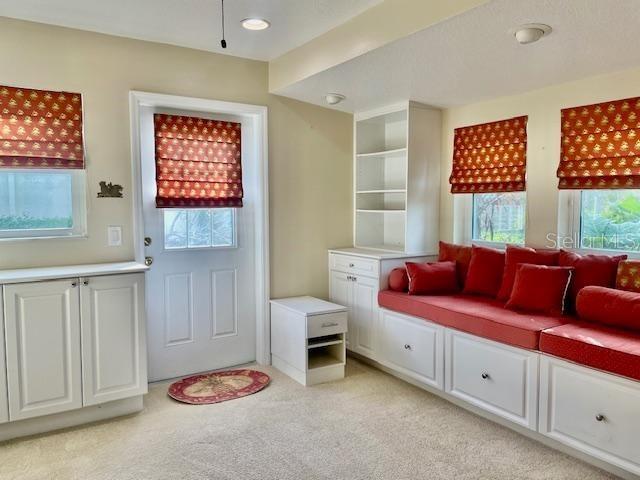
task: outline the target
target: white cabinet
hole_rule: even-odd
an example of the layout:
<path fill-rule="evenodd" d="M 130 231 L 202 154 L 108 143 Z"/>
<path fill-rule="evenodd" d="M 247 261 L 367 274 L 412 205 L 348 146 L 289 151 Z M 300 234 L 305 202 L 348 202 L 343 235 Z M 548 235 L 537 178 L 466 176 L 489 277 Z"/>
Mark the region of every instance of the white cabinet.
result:
<path fill-rule="evenodd" d="M 379 337 L 380 353 L 379 361 L 385 365 L 394 369 L 423 383 L 441 390 L 444 388 L 444 358 L 443 354 L 444 344 L 444 327 L 430 322 L 387 310 L 380 309 L 380 333 Z"/>
<path fill-rule="evenodd" d="M 538 374 L 538 353 L 517 348 L 453 330 L 447 329 L 445 336 L 445 389 L 447 393 L 531 429 L 536 431 L 537 421 L 538 390 L 537 386 Z"/>
<path fill-rule="evenodd" d="M 8 285 L 4 286 L 4 303 L 6 328 L 7 372 L 10 420 L 16 420 L 55 413 L 82 407 L 81 380 L 79 292 L 77 279 L 64 280 Z"/>
<path fill-rule="evenodd" d="M 2 285 L 5 342 L 6 356 L 0 345 L 0 367 L 6 362 L 6 382 L 4 378 L 5 368 L 0 368 L 0 423 L 7 420 L 4 393 L 8 393 L 8 419 L 12 421 L 53 414 L 144 394 L 147 390 L 144 306 L 144 273 L 129 274 L 82 277 L 8 284 Z M 3 319 L 0 313 L 0 326 Z"/>
<path fill-rule="evenodd" d="M 87 406 L 143 394 L 147 392 L 146 370 L 144 304 L 144 274 L 127 274 L 81 279 L 80 301 L 81 305 L 83 405 Z"/>
<path fill-rule="evenodd" d="M 542 354 L 541 359 L 540 392 L 540 432 L 588 454 L 632 472 L 636 475 L 640 475 L 640 450 L 638 439 L 640 428 L 640 383 L 550 357 Z"/>
<path fill-rule="evenodd" d="M 8 394 L 6 374 L 6 365 L 5 340 L 4 331 L 5 333 L 4 320 L 4 312 L 2 295 L 0 295 L 0 424 L 5 423 L 9 420 L 8 407 Z"/>

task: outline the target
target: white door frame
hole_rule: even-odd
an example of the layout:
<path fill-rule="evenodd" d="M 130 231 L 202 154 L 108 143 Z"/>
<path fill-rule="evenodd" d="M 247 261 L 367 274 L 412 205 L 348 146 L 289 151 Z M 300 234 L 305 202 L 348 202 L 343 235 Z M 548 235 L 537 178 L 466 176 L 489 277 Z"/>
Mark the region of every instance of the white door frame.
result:
<path fill-rule="evenodd" d="M 269 365 L 271 363 L 270 344 L 269 296 L 270 290 L 269 243 L 268 160 L 267 107 L 263 106 L 138 91 L 130 91 L 130 105 L 132 164 L 133 221 L 135 258 L 136 262 L 144 263 L 144 234 L 142 189 L 140 134 L 140 116 L 142 107 L 155 107 L 219 113 L 240 116 L 254 122 L 254 139 L 257 154 L 255 158 L 243 159 L 243 163 L 251 161 L 256 173 L 256 183 L 244 187 L 253 188 L 259 201 L 256 207 L 255 244 L 256 296 L 256 359 L 259 364 Z"/>

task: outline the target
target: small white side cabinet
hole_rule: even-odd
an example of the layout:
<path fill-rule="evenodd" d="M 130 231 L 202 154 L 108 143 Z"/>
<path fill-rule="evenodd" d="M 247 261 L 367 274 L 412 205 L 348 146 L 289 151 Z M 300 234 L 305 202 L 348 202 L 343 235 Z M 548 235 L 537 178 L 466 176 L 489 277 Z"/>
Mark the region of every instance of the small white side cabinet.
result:
<path fill-rule="evenodd" d="M 34 281 L 25 281 L 16 274 L 19 283 L 3 283 L 2 290 L 3 309 L 0 313 L 0 325 L 5 324 L 0 333 L 5 339 L 6 355 L 0 343 L 0 423 L 59 413 L 94 405 L 141 395 L 147 392 L 144 304 L 144 273 L 133 273 L 75 277 Z"/>
<path fill-rule="evenodd" d="M 345 341 L 345 334 L 347 330 L 347 318 L 346 307 L 311 297 L 305 296 L 271 300 L 271 333 L 272 365 L 305 386 L 336 380 L 343 378 L 346 360 Z"/>

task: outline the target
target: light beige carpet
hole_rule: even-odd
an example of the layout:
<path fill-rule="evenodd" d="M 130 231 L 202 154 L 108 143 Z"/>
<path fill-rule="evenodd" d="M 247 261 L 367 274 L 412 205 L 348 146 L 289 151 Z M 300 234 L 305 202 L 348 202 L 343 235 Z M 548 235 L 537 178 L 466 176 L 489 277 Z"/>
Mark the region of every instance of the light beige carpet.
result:
<path fill-rule="evenodd" d="M 0 444 L 0 479 L 122 480 L 271 479 L 285 480 L 338 479 L 458 479 L 570 479 L 589 480 L 613 478 L 601 471 L 530 440 L 373 368 L 350 359 L 347 379 L 306 389 L 272 368 L 263 369 L 272 376 L 271 386 L 255 395 L 214 405 L 191 406 L 177 403 L 166 396 L 167 384 L 153 384 L 142 414 L 37 437 Z"/>

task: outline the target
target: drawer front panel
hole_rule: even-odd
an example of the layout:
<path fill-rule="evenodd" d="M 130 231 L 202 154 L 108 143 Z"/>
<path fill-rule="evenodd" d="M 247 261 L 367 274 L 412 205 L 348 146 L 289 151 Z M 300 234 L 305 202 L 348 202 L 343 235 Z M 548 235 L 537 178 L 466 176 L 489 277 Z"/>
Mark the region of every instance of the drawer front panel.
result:
<path fill-rule="evenodd" d="M 533 429 L 536 429 L 537 393 L 537 354 L 481 339 L 477 337 L 450 330 L 447 330 L 446 353 L 446 391 L 453 395 L 487 410 Z"/>
<path fill-rule="evenodd" d="M 379 263 L 377 260 L 353 256 L 337 254 L 330 254 L 330 267 L 331 269 L 349 273 L 364 275 L 372 277 L 377 277 L 379 274 Z"/>
<path fill-rule="evenodd" d="M 443 389 L 443 333 L 444 329 L 440 326 L 425 321 L 415 320 L 405 316 L 381 309 L 381 317 L 382 331 L 380 336 L 381 360 L 389 366 L 401 369 L 406 373 L 426 383 Z"/>
<path fill-rule="evenodd" d="M 347 330 L 347 312 L 339 312 L 336 313 L 316 315 L 307 317 L 307 338 L 313 338 L 321 336 L 330 335 L 346 332 Z"/>
<path fill-rule="evenodd" d="M 543 356 L 542 366 L 541 413 L 540 431 L 545 434 L 611 463 L 640 475 L 640 447 L 638 442 L 640 429 L 640 384 L 635 382 Z"/>

